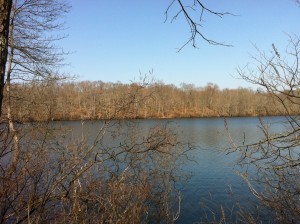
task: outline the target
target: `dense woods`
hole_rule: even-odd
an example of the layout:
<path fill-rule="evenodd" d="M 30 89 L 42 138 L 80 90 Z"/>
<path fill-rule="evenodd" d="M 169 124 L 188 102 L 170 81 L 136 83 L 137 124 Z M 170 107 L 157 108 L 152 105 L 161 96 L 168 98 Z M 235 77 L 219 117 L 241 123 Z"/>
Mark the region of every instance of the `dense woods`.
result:
<path fill-rule="evenodd" d="M 91 81 L 85 81 L 81 82 L 33 82 L 29 84 L 13 84 L 13 95 L 14 118 L 20 121 L 70 120 L 101 119 L 106 119 L 157 118 L 201 117 L 246 116 L 283 115 L 287 113 L 282 105 L 268 96 L 266 92 L 244 88 L 232 89 L 220 89 L 217 85 L 210 83 L 203 87 L 197 87 L 192 84 L 182 84 L 178 87 L 161 83 L 146 84 L 142 83 L 123 84 L 119 83 L 105 83 L 101 81 L 89 82 Z M 293 113 L 291 106 L 290 111 Z"/>

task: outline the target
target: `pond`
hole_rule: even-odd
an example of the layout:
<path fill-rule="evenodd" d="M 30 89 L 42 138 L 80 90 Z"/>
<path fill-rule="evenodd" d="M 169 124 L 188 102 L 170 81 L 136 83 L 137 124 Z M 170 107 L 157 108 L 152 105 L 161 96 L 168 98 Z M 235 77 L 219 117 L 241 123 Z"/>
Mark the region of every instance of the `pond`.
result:
<path fill-rule="evenodd" d="M 250 192 L 246 184 L 241 177 L 236 174 L 238 168 L 233 164 L 237 158 L 237 154 L 227 154 L 225 149 L 231 147 L 228 136 L 228 131 L 237 144 L 254 142 L 262 137 L 262 133 L 258 127 L 259 123 L 259 119 L 254 117 L 248 117 L 244 118 L 228 118 L 227 121 L 229 130 L 226 130 L 223 118 L 202 118 L 180 119 L 159 119 L 137 120 L 133 122 L 138 123 L 140 130 L 139 134 L 143 135 L 144 131 L 158 124 L 167 124 L 171 129 L 175 130 L 180 141 L 189 143 L 197 147 L 188 153 L 191 161 L 186 162 L 183 168 L 183 172 L 191 174 L 190 180 L 181 187 L 182 202 L 181 200 L 181 214 L 176 223 L 191 223 L 205 221 L 206 217 L 211 220 L 214 211 L 215 212 L 223 206 L 229 216 L 228 211 L 234 211 L 237 200 L 242 205 L 248 206 L 251 202 L 258 203 Z M 75 137 L 81 136 L 81 133 L 88 133 L 90 140 L 94 138 L 98 129 L 103 123 L 103 121 L 89 121 L 79 122 L 59 122 L 59 124 L 65 127 L 71 128 Z M 272 131 L 279 132 L 282 128 L 280 123 L 285 118 L 281 117 L 265 117 L 264 120 L 268 123 L 272 123 Z M 126 126 L 123 131 L 130 131 L 130 127 Z M 262 217 L 262 219 L 267 219 L 267 217 Z"/>

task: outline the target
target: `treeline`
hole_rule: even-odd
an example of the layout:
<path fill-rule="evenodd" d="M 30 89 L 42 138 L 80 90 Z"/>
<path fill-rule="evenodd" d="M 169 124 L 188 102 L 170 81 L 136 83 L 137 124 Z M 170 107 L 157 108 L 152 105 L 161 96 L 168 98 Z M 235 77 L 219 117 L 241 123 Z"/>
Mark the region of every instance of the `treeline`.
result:
<path fill-rule="evenodd" d="M 53 82 L 43 83 L 35 82 L 23 84 L 14 84 L 13 87 L 12 105 L 15 120 L 28 121 L 65 120 L 98 119 L 110 119 L 147 118 L 169 118 L 192 117 L 217 117 L 240 116 L 253 116 L 282 115 L 286 114 L 285 108 L 274 99 L 270 98 L 267 93 L 260 91 L 255 91 L 247 88 L 229 89 L 220 89 L 217 85 L 209 83 L 204 87 L 197 87 L 191 84 L 182 84 L 178 87 L 161 83 L 144 84 L 138 83 L 129 84 L 115 83 L 105 83 L 101 81 L 89 82 L 91 81 L 85 81 L 81 82 Z"/>

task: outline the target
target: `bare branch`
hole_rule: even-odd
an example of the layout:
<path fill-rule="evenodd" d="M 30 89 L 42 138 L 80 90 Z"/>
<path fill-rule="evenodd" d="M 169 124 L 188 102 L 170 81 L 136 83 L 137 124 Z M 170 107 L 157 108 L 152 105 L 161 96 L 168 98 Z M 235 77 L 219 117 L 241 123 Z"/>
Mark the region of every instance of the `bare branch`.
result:
<path fill-rule="evenodd" d="M 270 126 L 265 123 L 261 118 L 260 123 L 260 128 L 262 135 L 262 139 L 251 144 L 238 146 L 233 143 L 234 151 L 240 153 L 240 157 L 237 163 L 245 168 L 247 171 L 241 175 L 248 185 L 253 194 L 264 204 L 269 208 L 275 212 L 277 221 L 284 223 L 291 223 L 299 219 L 300 209 L 299 199 L 300 195 L 299 189 L 300 185 L 299 179 L 300 158 L 299 150 L 300 144 L 300 120 L 298 115 L 300 108 L 300 76 L 299 72 L 300 42 L 299 37 L 294 35 L 289 37 L 289 43 L 285 52 L 281 54 L 274 44 L 272 44 L 273 51 L 269 57 L 264 53 L 259 51 L 259 56 L 254 58 L 256 64 L 256 69 L 252 69 L 247 66 L 247 69 L 239 69 L 239 73 L 240 77 L 247 81 L 258 85 L 267 90 L 270 99 L 274 99 L 278 106 L 282 108 L 287 112 L 286 121 L 281 123 L 281 131 L 277 133 L 272 132 Z M 251 169 L 256 172 L 246 172 Z M 261 186 L 259 191 L 255 186 Z"/>
<path fill-rule="evenodd" d="M 183 1 L 181 0 L 172 0 L 172 1 L 167 8 L 165 12 L 165 21 L 169 20 L 168 19 L 168 16 L 172 7 L 175 7 L 176 3 L 179 7 L 179 9 L 171 19 L 171 23 L 175 20 L 181 15 L 184 16 L 185 20 L 187 23 L 190 30 L 191 35 L 189 39 L 178 49 L 178 52 L 182 50 L 186 45 L 190 44 L 195 48 L 197 48 L 197 38 L 198 36 L 203 40 L 212 45 L 215 45 L 231 47 L 232 45 L 216 41 L 206 37 L 206 36 L 201 30 L 203 19 L 205 13 L 211 14 L 216 16 L 222 18 L 227 15 L 234 15 L 228 12 L 220 12 L 214 11 L 208 8 L 199 0 L 194 0 L 192 5 L 184 5 Z M 195 19 L 191 12 L 195 12 L 200 14 L 198 19 Z"/>

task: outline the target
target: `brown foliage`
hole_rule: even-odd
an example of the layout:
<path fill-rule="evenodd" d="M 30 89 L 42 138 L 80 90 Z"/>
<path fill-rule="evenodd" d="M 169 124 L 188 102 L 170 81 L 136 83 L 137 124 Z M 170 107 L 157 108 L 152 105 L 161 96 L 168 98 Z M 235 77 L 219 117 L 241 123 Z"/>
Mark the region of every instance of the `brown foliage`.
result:
<path fill-rule="evenodd" d="M 181 88 L 171 85 L 166 85 L 158 83 L 147 85 L 136 84 L 104 83 L 100 81 L 98 82 L 89 82 L 57 83 L 59 82 L 17 84 L 13 84 L 13 104 L 14 118 L 21 121 L 71 120 L 105 119 L 160 118 L 199 117 L 218 117 L 241 116 L 264 116 L 283 115 L 287 114 L 286 109 L 277 101 L 269 97 L 269 94 L 264 92 L 256 92 L 250 89 L 241 88 L 237 89 L 228 89 L 220 90 L 217 85 L 209 84 L 203 88 L 193 86 L 188 88 L 183 84 Z M 292 114 L 297 112 L 292 104 L 288 106 Z"/>

